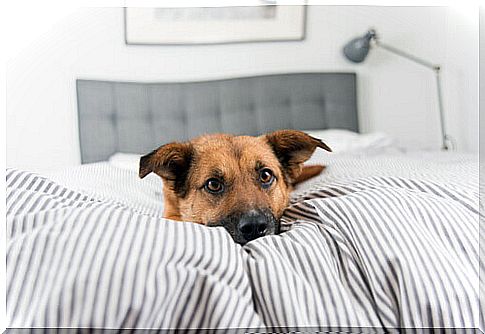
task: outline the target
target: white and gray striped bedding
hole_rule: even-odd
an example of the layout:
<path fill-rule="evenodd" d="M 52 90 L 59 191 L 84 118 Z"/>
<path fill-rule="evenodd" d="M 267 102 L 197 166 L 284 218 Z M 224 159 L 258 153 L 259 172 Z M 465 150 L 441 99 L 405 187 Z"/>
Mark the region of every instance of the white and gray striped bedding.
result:
<path fill-rule="evenodd" d="M 378 329 L 419 328 L 477 328 L 483 319 L 478 303 L 479 267 L 478 220 L 478 164 L 474 156 L 453 154 L 377 155 L 328 155 L 317 153 L 312 162 L 323 162 L 329 165 L 324 175 L 305 184 L 297 190 L 284 218 L 286 232 L 279 235 L 260 238 L 241 247 L 221 228 L 212 228 L 162 219 L 160 181 L 154 176 L 139 181 L 135 170 L 115 168 L 108 163 L 92 164 L 50 174 L 46 177 L 13 169 L 7 170 L 7 312 L 9 327 L 172 328 L 235 328 L 262 331 L 277 328 L 335 330 L 351 332 L 373 332 Z"/>

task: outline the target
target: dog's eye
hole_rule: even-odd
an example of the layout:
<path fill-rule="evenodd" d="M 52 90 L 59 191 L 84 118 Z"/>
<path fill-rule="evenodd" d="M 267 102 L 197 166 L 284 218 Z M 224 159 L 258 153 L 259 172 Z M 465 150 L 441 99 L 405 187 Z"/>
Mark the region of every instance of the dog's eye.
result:
<path fill-rule="evenodd" d="M 264 188 L 265 187 L 269 187 L 272 183 L 274 179 L 274 175 L 272 171 L 270 169 L 266 168 L 265 168 L 260 171 L 259 178 L 260 181 Z"/>
<path fill-rule="evenodd" d="M 205 184 L 205 188 L 208 192 L 216 194 L 222 192 L 224 188 L 222 182 L 217 179 L 213 178 L 209 179 L 208 179 Z"/>

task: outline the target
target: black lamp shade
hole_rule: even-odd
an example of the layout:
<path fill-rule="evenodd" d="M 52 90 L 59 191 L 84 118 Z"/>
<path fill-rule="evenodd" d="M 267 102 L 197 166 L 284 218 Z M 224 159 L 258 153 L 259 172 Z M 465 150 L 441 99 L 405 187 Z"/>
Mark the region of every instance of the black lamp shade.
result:
<path fill-rule="evenodd" d="M 375 36 L 375 31 L 371 30 L 364 35 L 364 36 L 352 39 L 351 41 L 344 46 L 343 51 L 344 54 L 347 59 L 355 63 L 359 63 L 365 60 L 366 56 L 367 56 L 370 49 L 370 42 Z"/>

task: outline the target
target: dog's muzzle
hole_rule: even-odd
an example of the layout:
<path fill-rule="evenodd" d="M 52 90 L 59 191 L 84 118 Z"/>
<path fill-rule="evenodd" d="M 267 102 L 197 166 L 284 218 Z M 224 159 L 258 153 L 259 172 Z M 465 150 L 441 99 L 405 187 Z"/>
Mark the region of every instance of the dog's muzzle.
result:
<path fill-rule="evenodd" d="M 243 245 L 248 242 L 263 236 L 275 234 L 279 233 L 279 222 L 268 209 L 253 209 L 245 212 L 232 214 L 221 221 L 218 225 L 222 225 L 230 233 L 236 243 Z"/>

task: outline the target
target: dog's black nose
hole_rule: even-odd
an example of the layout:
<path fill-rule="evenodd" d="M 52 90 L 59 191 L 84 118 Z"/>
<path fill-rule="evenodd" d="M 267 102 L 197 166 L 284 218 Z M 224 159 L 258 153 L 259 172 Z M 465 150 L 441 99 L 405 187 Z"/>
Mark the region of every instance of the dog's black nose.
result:
<path fill-rule="evenodd" d="M 262 236 L 267 232 L 268 224 L 268 217 L 262 212 L 253 210 L 246 213 L 241 216 L 238 224 L 238 228 L 241 233 L 246 241 L 250 241 Z"/>

